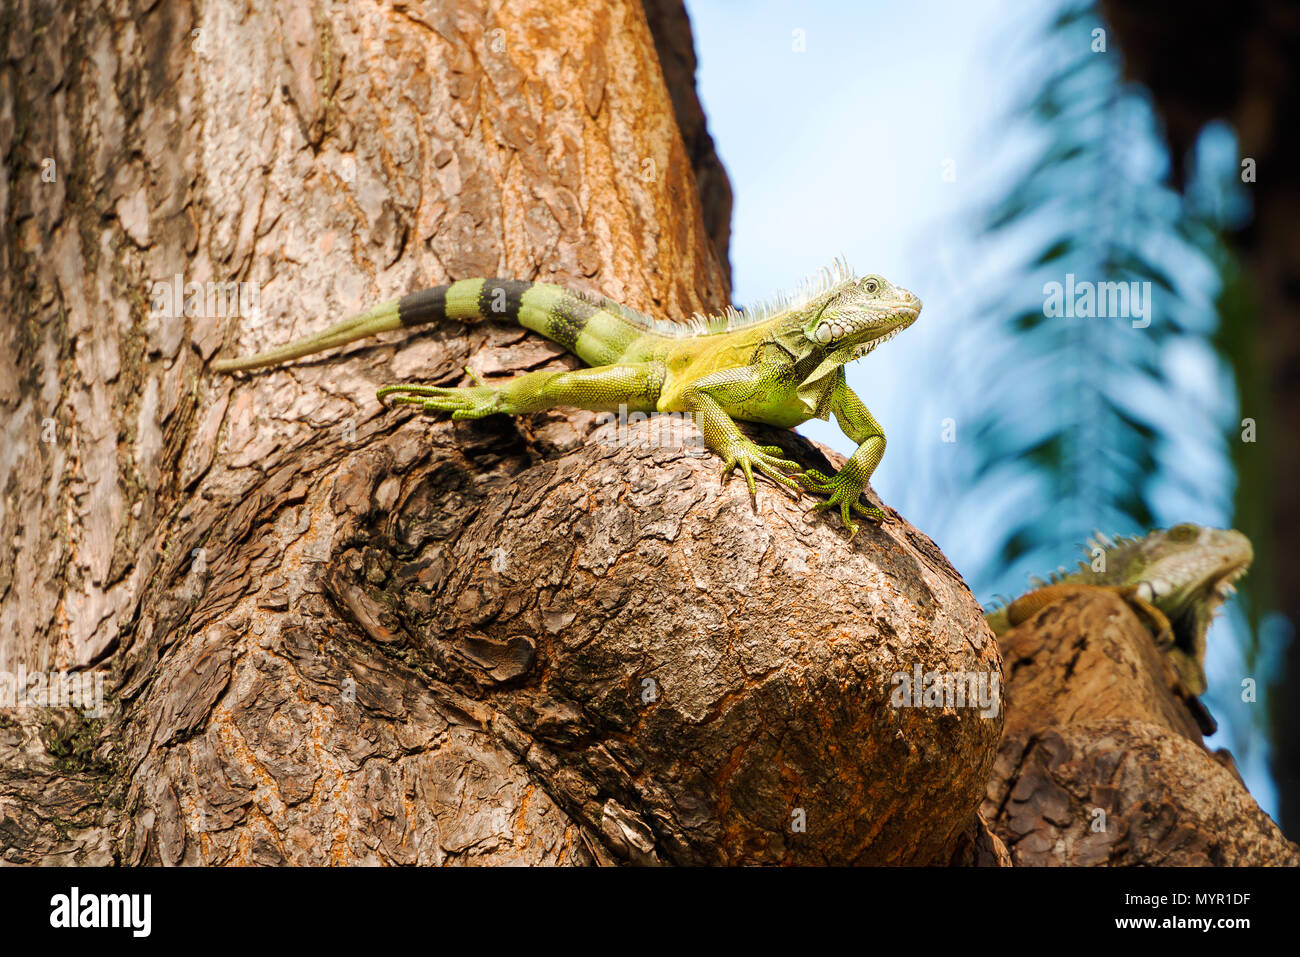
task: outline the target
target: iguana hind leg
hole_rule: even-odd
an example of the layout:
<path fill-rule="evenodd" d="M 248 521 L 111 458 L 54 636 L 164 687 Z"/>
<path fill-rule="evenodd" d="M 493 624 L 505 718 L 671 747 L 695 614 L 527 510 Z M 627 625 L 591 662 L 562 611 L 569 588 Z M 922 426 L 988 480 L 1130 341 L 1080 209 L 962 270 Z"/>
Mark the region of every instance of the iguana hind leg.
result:
<path fill-rule="evenodd" d="M 378 399 L 419 406 L 425 410 L 451 412 L 454 420 L 474 419 L 497 413 L 519 414 L 566 406 L 593 411 L 616 411 L 623 407 L 630 411 L 654 411 L 664 377 L 663 365 L 652 362 L 602 366 L 566 371 L 541 370 L 495 385 L 488 383 L 471 370 L 466 370 L 476 385 L 461 387 L 442 387 L 413 384 L 389 385 L 378 390 Z"/>

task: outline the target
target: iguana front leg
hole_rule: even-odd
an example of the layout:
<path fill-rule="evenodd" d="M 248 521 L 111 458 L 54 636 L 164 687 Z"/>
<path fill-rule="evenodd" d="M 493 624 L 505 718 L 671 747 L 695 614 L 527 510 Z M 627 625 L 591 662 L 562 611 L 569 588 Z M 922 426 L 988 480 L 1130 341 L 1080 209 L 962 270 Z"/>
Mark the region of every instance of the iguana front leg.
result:
<path fill-rule="evenodd" d="M 429 411 L 450 411 L 454 420 L 474 419 L 497 413 L 514 414 L 535 412 L 564 405 L 591 411 L 616 411 L 623 407 L 631 411 L 651 412 L 656 408 L 665 373 L 662 363 L 651 362 L 600 366 L 560 372 L 544 370 L 533 372 L 497 385 L 487 383 L 471 370 L 465 369 L 476 385 L 463 387 L 440 387 L 415 384 L 389 385 L 378 390 L 378 399 L 415 405 Z"/>
<path fill-rule="evenodd" d="M 784 473 L 799 471 L 800 466 L 784 457 L 784 451 L 776 446 L 759 446 L 743 434 L 724 407 L 737 405 L 751 398 L 759 391 L 770 371 L 764 367 L 750 365 L 721 371 L 705 376 L 682 393 L 681 400 L 685 410 L 691 413 L 709 448 L 723 460 L 722 474 L 723 480 L 738 466 L 742 469 L 751 495 L 756 495 L 755 470 L 797 493 L 799 485 Z"/>
<path fill-rule="evenodd" d="M 879 509 L 862 504 L 861 497 L 867 483 L 882 458 L 886 443 L 882 428 L 858 397 L 846 384 L 843 369 L 840 369 L 830 400 L 830 407 L 841 430 L 859 446 L 842 468 L 832 477 L 810 468 L 796 477 L 809 489 L 829 496 L 828 500 L 815 506 L 814 510 L 839 508 L 843 522 L 853 536 L 859 528 L 851 518 L 852 513 L 871 518 L 883 519 L 884 513 Z"/>

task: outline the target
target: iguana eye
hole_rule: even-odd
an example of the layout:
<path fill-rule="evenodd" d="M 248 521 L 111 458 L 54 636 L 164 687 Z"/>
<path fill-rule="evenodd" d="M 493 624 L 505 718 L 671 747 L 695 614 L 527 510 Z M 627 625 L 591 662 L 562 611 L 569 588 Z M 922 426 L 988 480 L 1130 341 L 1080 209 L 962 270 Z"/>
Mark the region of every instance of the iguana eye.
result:
<path fill-rule="evenodd" d="M 879 284 L 876 279 L 870 278 L 864 281 L 863 286 L 864 291 L 870 294 L 875 294 L 879 288 Z"/>
<path fill-rule="evenodd" d="M 1176 541 L 1190 541 L 1196 539 L 1199 533 L 1199 529 L 1196 525 L 1188 523 L 1184 523 L 1171 527 L 1167 534 L 1170 539 Z"/>

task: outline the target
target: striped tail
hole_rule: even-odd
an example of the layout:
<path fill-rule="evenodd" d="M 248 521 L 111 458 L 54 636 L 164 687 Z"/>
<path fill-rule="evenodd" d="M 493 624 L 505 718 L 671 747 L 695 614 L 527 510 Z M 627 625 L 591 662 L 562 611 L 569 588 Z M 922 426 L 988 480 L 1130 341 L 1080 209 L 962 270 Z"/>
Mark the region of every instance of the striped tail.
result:
<path fill-rule="evenodd" d="M 543 335 L 566 348 L 589 365 L 607 365 L 625 358 L 632 343 L 647 336 L 655 338 L 652 321 L 606 300 L 600 301 L 557 285 L 509 279 L 469 279 L 409 294 L 379 305 L 306 338 L 244 358 L 216 360 L 211 366 L 215 371 L 232 372 L 262 368 L 350 343 L 378 333 L 447 320 L 469 323 L 485 319 L 508 319 Z"/>

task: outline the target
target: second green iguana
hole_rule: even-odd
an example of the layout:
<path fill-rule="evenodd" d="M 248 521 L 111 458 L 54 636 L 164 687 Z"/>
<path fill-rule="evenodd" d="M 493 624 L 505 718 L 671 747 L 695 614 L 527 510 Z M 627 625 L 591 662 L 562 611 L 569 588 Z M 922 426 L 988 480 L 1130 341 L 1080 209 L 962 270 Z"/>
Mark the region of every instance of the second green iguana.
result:
<path fill-rule="evenodd" d="M 995 634 L 1001 635 L 1064 598 L 1098 589 L 1110 592 L 1126 600 L 1151 631 L 1176 677 L 1174 692 L 1185 701 L 1207 735 L 1215 730 L 1213 719 L 1198 698 L 1207 688 L 1204 666 L 1208 628 L 1222 602 L 1235 592 L 1235 581 L 1248 570 L 1254 555 L 1249 539 L 1238 531 L 1215 529 L 1184 523 L 1137 538 L 1107 539 L 1099 534 L 1086 550 L 1090 561 L 1080 562 L 1076 572 L 1054 574 L 1049 582 L 1037 581 L 1034 590 L 985 615 Z"/>
<path fill-rule="evenodd" d="M 709 448 L 722 459 L 724 477 L 739 465 L 753 495 L 755 471 L 798 493 L 800 486 L 830 497 L 815 507 L 837 509 L 851 534 L 858 530 L 853 514 L 880 519 L 882 512 L 863 503 L 860 496 L 885 451 L 885 438 L 881 427 L 846 383 L 843 368 L 914 322 L 922 306 L 915 295 L 874 274 L 859 279 L 839 263 L 796 295 L 755 308 L 680 323 L 648 318 L 615 302 L 550 284 L 509 279 L 466 279 L 391 300 L 304 339 L 245 358 L 215 361 L 214 370 L 232 372 L 272 365 L 342 345 L 384 331 L 448 320 L 465 324 L 491 318 L 513 321 L 562 345 L 592 368 L 569 371 L 536 371 L 505 382 L 489 383 L 467 368 L 474 385 L 453 388 L 416 384 L 388 385 L 378 391 L 378 398 L 451 413 L 454 419 L 472 419 L 496 413 L 519 414 L 566 406 L 595 411 L 682 412 L 691 414 Z M 830 414 L 858 448 L 835 476 L 801 468 L 776 446 L 758 446 L 738 429 L 736 419 L 787 428 Z"/>

